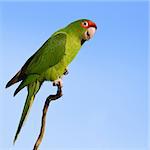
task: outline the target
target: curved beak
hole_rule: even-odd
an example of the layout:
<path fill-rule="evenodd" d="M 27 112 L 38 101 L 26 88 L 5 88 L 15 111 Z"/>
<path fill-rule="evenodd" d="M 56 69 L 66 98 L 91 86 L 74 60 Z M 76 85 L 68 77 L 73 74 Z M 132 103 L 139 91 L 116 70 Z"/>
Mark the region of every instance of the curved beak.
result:
<path fill-rule="evenodd" d="M 97 27 L 95 23 L 89 20 L 88 23 L 88 27 L 86 31 L 85 31 L 83 35 L 82 42 L 81 41 L 82 44 L 86 41 L 92 38 L 94 35 L 97 29 Z M 83 43 L 83 41 L 84 41 L 84 42 Z"/>
<path fill-rule="evenodd" d="M 93 28 L 97 29 L 97 27 L 95 23 L 91 21 L 88 21 L 89 27 L 95 27 Z"/>
<path fill-rule="evenodd" d="M 94 36 L 96 29 L 95 25 L 94 27 L 89 27 L 85 32 L 83 36 L 84 38 L 84 40 L 88 40 L 92 38 Z"/>

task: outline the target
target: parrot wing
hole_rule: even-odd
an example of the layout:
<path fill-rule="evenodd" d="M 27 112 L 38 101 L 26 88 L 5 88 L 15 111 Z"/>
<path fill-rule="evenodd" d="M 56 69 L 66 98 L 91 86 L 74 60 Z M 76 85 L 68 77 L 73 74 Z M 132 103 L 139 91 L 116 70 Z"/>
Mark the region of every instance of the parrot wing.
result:
<path fill-rule="evenodd" d="M 65 54 L 66 43 L 67 35 L 67 34 L 63 32 L 60 32 L 56 33 L 47 40 L 38 51 L 29 58 L 18 73 L 7 83 L 6 88 L 20 81 L 25 79 L 28 75 L 36 74 L 39 75 L 45 71 L 49 68 L 55 65 L 62 59 Z"/>
<path fill-rule="evenodd" d="M 55 65 L 62 59 L 65 54 L 66 38 L 66 34 L 64 33 L 59 33 L 49 38 L 43 45 L 34 55 L 34 56 L 28 65 L 29 66 L 24 66 L 23 72 L 24 70 L 25 74 L 40 74 L 47 70 L 49 68 Z"/>

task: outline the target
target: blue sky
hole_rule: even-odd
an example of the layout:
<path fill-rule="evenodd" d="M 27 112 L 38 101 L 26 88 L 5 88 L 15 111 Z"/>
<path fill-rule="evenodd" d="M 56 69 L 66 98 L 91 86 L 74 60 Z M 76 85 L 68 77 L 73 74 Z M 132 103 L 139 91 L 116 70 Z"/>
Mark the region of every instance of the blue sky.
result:
<path fill-rule="evenodd" d="M 46 97 L 51 93 L 55 93 L 56 89 L 48 82 L 44 83 L 36 97 L 30 113 L 14 147 L 12 141 L 18 125 L 27 93 L 25 88 L 14 98 L 13 93 L 18 84 L 8 89 L 3 88 L 7 82 L 21 67 L 25 62 L 42 44 L 50 35 L 58 29 L 79 18 L 87 18 L 96 22 L 98 29 L 93 39 L 85 43 L 80 52 L 76 58 L 69 67 L 69 75 L 64 78 L 63 97 L 50 105 L 47 117 L 46 132 L 42 143 L 40 147 L 41 150 L 49 149 L 58 150 L 86 150 L 90 149 L 95 150 L 147 150 L 148 124 L 148 99 L 147 95 L 148 53 L 148 2 L 116 2 L 24 2 L 20 3 L 14 2 L 1 3 L 0 8 L 1 15 L 0 24 L 1 39 L 0 50 L 0 65 L 1 79 L 0 86 L 1 90 L 0 119 L 2 123 L 0 125 L 0 149 L 4 150 L 10 149 L 14 150 L 27 149 L 32 149 L 33 146 L 39 132 L 43 105 Z"/>

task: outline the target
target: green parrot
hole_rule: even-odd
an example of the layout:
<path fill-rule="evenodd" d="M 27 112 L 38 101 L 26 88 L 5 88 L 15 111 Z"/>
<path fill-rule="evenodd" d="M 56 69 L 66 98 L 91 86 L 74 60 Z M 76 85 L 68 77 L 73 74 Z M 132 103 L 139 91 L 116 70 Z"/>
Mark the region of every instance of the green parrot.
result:
<path fill-rule="evenodd" d="M 39 50 L 32 55 L 26 62 L 17 74 L 7 83 L 6 88 L 7 88 L 16 83 L 20 81 L 22 82 L 20 84 L 14 93 L 14 96 L 21 90 L 25 87 L 27 87 L 28 92 L 25 104 L 23 110 L 21 118 L 15 135 L 14 142 L 14 144 L 16 140 L 23 124 L 31 107 L 35 97 L 41 86 L 44 81 L 52 81 L 56 86 L 59 82 L 60 83 L 62 84 L 62 76 L 68 72 L 67 68 L 68 66 L 75 57 L 79 51 L 84 42 L 92 38 L 96 31 L 97 27 L 95 23 L 87 19 L 81 19 L 71 23 L 65 27 L 57 31 L 53 34 L 51 36 L 39 49 Z"/>

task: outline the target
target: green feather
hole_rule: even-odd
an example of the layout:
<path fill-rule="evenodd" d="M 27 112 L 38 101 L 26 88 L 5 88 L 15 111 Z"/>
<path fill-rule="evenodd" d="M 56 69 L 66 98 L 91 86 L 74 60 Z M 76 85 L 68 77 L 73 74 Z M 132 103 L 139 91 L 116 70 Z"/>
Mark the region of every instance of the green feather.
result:
<path fill-rule="evenodd" d="M 67 67 L 72 61 L 75 57 L 80 49 L 83 43 L 82 41 L 83 39 L 82 37 L 84 32 L 87 30 L 80 26 L 82 22 L 82 21 L 86 19 L 81 19 L 70 24 L 64 28 L 59 30 L 52 35 L 42 46 L 36 53 L 31 56 L 23 66 L 19 72 L 7 83 L 6 87 L 8 87 L 20 81 L 22 81 L 21 83 L 16 90 L 14 94 L 15 95 L 22 89 L 27 86 L 28 90 L 28 93 L 24 107 L 20 121 L 14 140 L 14 142 L 15 142 L 17 138 L 25 119 L 26 119 L 28 113 L 34 100 L 34 98 L 40 87 L 43 82 L 47 80 L 49 81 L 53 81 L 61 77 L 64 73 Z"/>
<path fill-rule="evenodd" d="M 56 64 L 62 59 L 65 53 L 66 39 L 66 35 L 65 33 L 61 33 L 59 32 L 58 34 L 54 35 L 47 40 L 39 50 L 38 50 L 33 58 L 26 69 L 25 73 L 28 74 L 40 74 Z"/>
<path fill-rule="evenodd" d="M 39 75 L 35 74 L 30 74 L 32 75 L 27 76 L 21 83 L 15 91 L 14 94 L 14 96 L 21 90 L 26 86 L 30 85 L 29 84 L 34 82 L 38 79 Z"/>
<path fill-rule="evenodd" d="M 37 81 L 29 85 L 28 86 L 28 93 L 25 104 L 23 110 L 21 118 L 17 129 L 13 143 L 15 143 L 16 140 L 25 121 L 25 119 L 26 119 L 30 109 L 32 105 L 36 94 L 40 88 L 41 84 L 39 81 Z"/>

